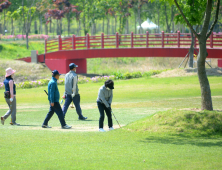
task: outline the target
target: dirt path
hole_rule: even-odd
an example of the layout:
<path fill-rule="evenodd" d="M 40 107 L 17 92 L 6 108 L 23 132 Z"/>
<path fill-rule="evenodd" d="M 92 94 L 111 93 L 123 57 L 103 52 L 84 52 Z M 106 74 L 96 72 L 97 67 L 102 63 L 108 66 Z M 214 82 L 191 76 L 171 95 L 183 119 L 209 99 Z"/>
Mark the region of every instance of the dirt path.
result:
<path fill-rule="evenodd" d="M 197 75 L 197 68 L 191 68 L 189 69 L 177 69 L 169 70 L 153 76 L 152 77 L 164 78 L 165 77 L 181 77 L 190 76 Z M 210 69 L 206 69 L 207 75 L 214 76 L 222 76 L 222 68 L 208 68 Z"/>
<path fill-rule="evenodd" d="M 71 129 L 63 129 L 59 126 L 54 127 L 50 128 L 43 128 L 40 126 L 33 126 L 23 125 L 19 125 L 21 126 L 17 126 L 19 127 L 15 129 L 19 129 L 18 128 L 21 130 L 36 130 L 49 131 L 53 131 L 70 132 L 98 132 L 98 126 L 85 126 L 73 125 Z M 118 125 L 114 125 L 114 129 L 119 129 L 119 126 Z M 106 127 L 104 127 L 104 130 L 108 131 L 108 128 Z M 121 127 L 125 126 L 126 125 L 121 125 Z"/>

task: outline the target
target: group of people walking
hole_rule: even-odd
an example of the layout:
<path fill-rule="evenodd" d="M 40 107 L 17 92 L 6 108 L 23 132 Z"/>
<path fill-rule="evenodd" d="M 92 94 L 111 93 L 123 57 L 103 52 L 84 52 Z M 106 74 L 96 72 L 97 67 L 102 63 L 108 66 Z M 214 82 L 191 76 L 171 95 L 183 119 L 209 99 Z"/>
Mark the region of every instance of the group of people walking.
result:
<path fill-rule="evenodd" d="M 60 94 L 58 89 L 57 82 L 61 74 L 56 70 L 52 71 L 52 78 L 48 84 L 48 98 L 50 107 L 48 112 L 42 125 L 42 128 L 51 128 L 48 123 L 52 116 L 56 113 L 59 119 L 62 129 L 69 129 L 73 127 L 68 125 L 67 125 L 65 120 L 65 116 L 67 111 L 69 107 L 72 102 L 74 103 L 79 120 L 85 120 L 88 118 L 83 116 L 81 107 L 80 106 L 80 97 L 78 85 L 78 76 L 76 72 L 78 65 L 71 63 L 69 66 L 70 70 L 65 76 L 65 92 L 62 99 L 66 99 L 62 109 L 59 102 Z M 98 95 L 97 102 L 98 109 L 100 113 L 99 124 L 99 132 L 106 132 L 103 128 L 105 113 L 105 111 L 108 118 L 108 122 L 109 130 L 114 130 L 113 126 L 111 110 L 111 105 L 113 97 L 114 82 L 111 80 L 106 80 L 104 86 L 100 87 Z M 4 82 L 5 88 L 4 97 L 9 109 L 4 116 L 1 117 L 1 122 L 3 126 L 5 121 L 11 114 L 11 120 L 10 125 L 21 125 L 18 123 L 16 123 L 16 86 L 13 79 L 14 75 L 16 71 L 10 68 L 7 68 Z"/>

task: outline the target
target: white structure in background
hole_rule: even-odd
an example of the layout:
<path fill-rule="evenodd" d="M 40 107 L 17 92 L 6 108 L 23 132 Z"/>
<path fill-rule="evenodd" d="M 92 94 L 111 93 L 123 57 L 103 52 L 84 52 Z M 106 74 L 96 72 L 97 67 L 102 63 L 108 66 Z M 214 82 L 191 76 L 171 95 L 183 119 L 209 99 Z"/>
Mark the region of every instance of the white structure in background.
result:
<path fill-rule="evenodd" d="M 147 30 L 150 29 L 151 30 L 159 28 L 158 27 L 158 25 L 157 25 L 148 19 L 142 23 L 141 26 L 143 30 Z M 137 26 L 138 31 L 140 28 L 140 26 Z"/>

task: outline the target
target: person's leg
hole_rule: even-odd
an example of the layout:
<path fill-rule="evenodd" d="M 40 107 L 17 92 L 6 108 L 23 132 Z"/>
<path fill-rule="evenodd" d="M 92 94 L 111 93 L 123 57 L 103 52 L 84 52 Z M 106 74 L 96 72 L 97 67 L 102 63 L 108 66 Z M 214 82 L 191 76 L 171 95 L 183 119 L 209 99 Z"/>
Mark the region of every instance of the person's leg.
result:
<path fill-rule="evenodd" d="M 5 99 L 5 100 L 8 105 L 9 109 L 4 116 L 2 116 L 4 119 L 5 121 L 11 114 L 10 103 L 10 99 Z"/>
<path fill-rule="evenodd" d="M 97 103 L 98 109 L 100 113 L 99 124 L 99 128 L 103 128 L 104 116 L 105 116 L 104 113 L 104 107 L 105 107 L 102 103 L 98 102 Z"/>
<path fill-rule="evenodd" d="M 80 95 L 78 94 L 79 95 L 75 95 L 73 98 L 73 102 L 75 106 L 77 114 L 78 114 L 79 118 L 83 117 L 82 112 L 80 105 Z"/>
<path fill-rule="evenodd" d="M 49 119 L 50 120 L 54 113 L 54 106 L 53 108 L 50 104 L 50 108 L 48 114 L 47 114 L 45 119 L 42 125 L 46 125 L 47 127 L 48 123 Z"/>
<path fill-rule="evenodd" d="M 11 122 L 14 124 L 16 124 L 16 97 L 14 97 L 11 108 Z"/>
<path fill-rule="evenodd" d="M 57 102 L 55 102 L 54 105 L 54 110 L 56 113 L 58 117 L 62 127 L 66 125 L 66 124 L 63 114 L 62 109 L 59 103 Z"/>
<path fill-rule="evenodd" d="M 63 113 L 64 119 L 69 106 L 72 101 L 72 99 L 71 95 L 66 95 L 65 103 L 64 103 L 62 111 Z"/>
<path fill-rule="evenodd" d="M 108 124 L 109 128 L 113 127 L 112 115 L 110 110 L 106 107 L 105 106 L 105 111 L 108 118 Z"/>

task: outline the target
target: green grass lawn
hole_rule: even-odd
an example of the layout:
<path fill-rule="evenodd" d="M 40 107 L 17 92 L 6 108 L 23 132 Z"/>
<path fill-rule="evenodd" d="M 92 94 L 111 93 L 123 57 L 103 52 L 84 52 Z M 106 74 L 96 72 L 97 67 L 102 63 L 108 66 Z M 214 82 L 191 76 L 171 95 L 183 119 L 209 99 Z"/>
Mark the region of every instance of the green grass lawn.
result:
<path fill-rule="evenodd" d="M 181 111 L 181 109 L 188 108 L 200 108 L 200 89 L 197 76 L 192 77 L 164 78 L 144 78 L 127 80 L 115 81 L 114 97 L 112 106 L 115 115 L 123 128 L 104 133 L 98 133 L 98 125 L 99 113 L 96 104 L 97 93 L 99 88 L 103 83 L 98 83 L 80 84 L 81 104 L 84 115 L 88 117 L 88 121 L 78 121 L 76 113 L 74 109 L 69 108 L 66 118 L 67 124 L 72 125 L 74 129 L 68 130 L 62 130 L 55 114 L 48 124 L 54 128 L 50 129 L 42 129 L 41 125 L 48 111 L 49 105 L 44 90 L 48 87 L 44 87 L 29 89 L 17 89 L 17 121 L 22 126 L 16 127 L 9 125 L 10 120 L 7 119 L 4 126 L 0 125 L 0 169 L 87 169 L 112 169 L 116 170 L 137 169 L 221 169 L 222 165 L 222 138 L 220 134 L 206 134 L 198 135 L 198 131 L 194 131 L 192 129 L 177 132 L 177 128 L 185 128 L 184 121 L 180 124 L 172 125 L 172 121 L 180 115 L 193 114 L 197 112 L 191 111 Z M 209 77 L 212 93 L 214 109 L 222 110 L 222 77 Z M 0 99 L 0 115 L 2 115 L 8 110 L 2 96 Z M 64 86 L 59 86 L 61 96 L 64 91 Z M 107 123 L 107 119 L 104 120 L 104 128 L 108 130 Z M 118 125 L 113 117 L 114 127 L 118 129 Z M 220 118 L 221 112 L 216 112 L 218 115 Z M 3 90 L 0 90 L 0 94 L 3 94 Z M 163 116 L 159 119 L 155 116 Z"/>
<path fill-rule="evenodd" d="M 14 42 L 0 41 L 0 59 L 16 59 L 20 58 L 27 57 L 31 56 L 31 51 L 33 50 L 37 50 L 39 55 L 44 53 L 44 42 L 33 41 L 29 42 L 29 49 L 26 48 L 26 44 L 25 41 Z"/>

